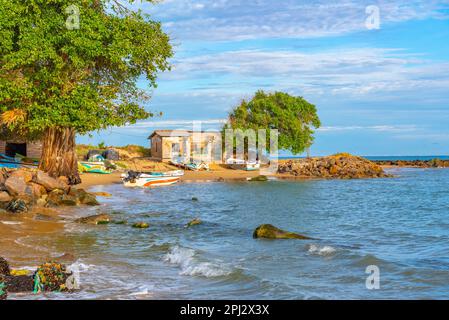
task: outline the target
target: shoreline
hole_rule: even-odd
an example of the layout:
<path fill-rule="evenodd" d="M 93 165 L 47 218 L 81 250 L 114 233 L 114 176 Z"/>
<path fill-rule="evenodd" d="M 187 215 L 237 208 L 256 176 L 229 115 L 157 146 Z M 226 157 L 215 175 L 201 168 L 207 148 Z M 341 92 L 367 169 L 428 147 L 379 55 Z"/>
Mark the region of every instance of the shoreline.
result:
<path fill-rule="evenodd" d="M 11 262 L 12 267 L 17 268 L 28 266 L 31 264 L 37 265 L 47 260 L 56 259 L 50 252 L 25 244 L 21 243 L 21 239 L 27 237 L 49 235 L 64 232 L 66 224 L 74 222 L 70 219 L 64 219 L 63 216 L 70 215 L 77 219 L 76 213 L 84 213 L 83 208 L 71 208 L 63 207 L 55 209 L 51 208 L 37 207 L 29 212 L 18 215 L 14 215 L 3 212 L 0 213 L 0 233 L 2 236 L 0 239 L 0 255 Z M 185 171 L 185 175 L 181 178 L 180 182 L 186 183 L 207 182 L 240 182 L 247 181 L 247 178 L 255 177 L 260 175 L 259 170 L 255 171 L 249 171 L 235 170 L 222 167 L 209 171 Z M 123 172 L 120 171 L 109 174 L 86 173 L 81 175 L 82 181 L 77 187 L 89 190 L 95 187 L 116 184 L 121 184 L 120 176 Z M 303 176 L 296 176 L 286 173 L 278 173 L 268 176 L 279 180 L 306 181 L 330 178 L 322 178 Z M 401 168 L 406 168 L 392 165 L 383 165 L 382 169 Z M 412 168 L 425 169 L 416 166 Z"/>

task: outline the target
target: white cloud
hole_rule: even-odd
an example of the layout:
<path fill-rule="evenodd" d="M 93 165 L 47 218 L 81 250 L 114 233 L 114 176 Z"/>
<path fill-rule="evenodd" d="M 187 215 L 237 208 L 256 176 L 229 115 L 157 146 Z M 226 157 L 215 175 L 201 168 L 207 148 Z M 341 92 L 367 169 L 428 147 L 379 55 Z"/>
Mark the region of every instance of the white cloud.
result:
<path fill-rule="evenodd" d="M 350 0 L 334 1 L 309 1 L 287 0 L 280 1 L 264 0 L 219 0 L 199 2 L 192 0 L 164 1 L 156 6 L 139 5 L 145 10 L 168 24 L 164 24 L 167 29 L 175 38 L 199 40 L 220 40 L 228 41 L 264 38 L 303 38 L 342 34 L 366 29 L 365 24 L 366 17 L 365 8 L 369 5 L 377 5 L 380 10 L 381 25 L 391 23 L 428 18 L 448 18 L 441 8 L 446 8 L 449 2 L 445 0 L 437 1 L 433 0 L 395 1 Z"/>
<path fill-rule="evenodd" d="M 351 131 L 359 131 L 357 130 L 366 131 L 389 132 L 389 133 L 412 132 L 417 131 L 417 126 L 413 125 L 385 125 L 363 126 L 359 126 L 356 125 L 352 126 L 325 126 L 321 127 L 316 131 L 325 132 Z"/>
<path fill-rule="evenodd" d="M 163 76 L 162 80 L 193 80 L 199 83 L 205 83 L 204 88 L 197 91 L 237 88 L 261 88 L 289 90 L 304 95 L 326 96 L 330 95 L 343 96 L 356 96 L 363 97 L 374 94 L 378 94 L 415 92 L 426 89 L 425 93 L 430 93 L 439 90 L 446 93 L 449 86 L 449 62 L 435 62 L 428 60 L 423 56 L 406 54 L 405 50 L 381 48 L 347 48 L 316 52 L 278 51 L 244 50 L 238 51 L 229 51 L 212 54 L 181 58 L 174 61 L 174 68 L 172 72 Z"/>

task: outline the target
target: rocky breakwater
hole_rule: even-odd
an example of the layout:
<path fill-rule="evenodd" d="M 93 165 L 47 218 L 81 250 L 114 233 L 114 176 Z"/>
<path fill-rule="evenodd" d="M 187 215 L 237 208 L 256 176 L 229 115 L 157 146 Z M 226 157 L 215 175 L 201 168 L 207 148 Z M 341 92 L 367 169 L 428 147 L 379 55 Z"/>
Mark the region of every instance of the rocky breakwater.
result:
<path fill-rule="evenodd" d="M 345 153 L 341 153 L 335 155 L 324 157 L 319 157 L 285 161 L 280 163 L 278 169 L 278 173 L 308 178 L 325 178 L 344 179 L 375 178 L 388 177 L 392 176 L 385 173 L 381 166 L 373 162 L 361 157 L 355 156 Z"/>
<path fill-rule="evenodd" d="M 13 170 L 2 169 L 0 172 L 0 208 L 12 212 L 23 212 L 28 211 L 32 206 L 43 207 L 74 206 L 81 205 L 97 205 L 99 204 L 94 194 L 89 193 L 82 189 L 79 189 L 69 186 L 66 180 L 61 177 L 57 179 L 50 176 L 42 171 L 31 169 L 22 168 L 22 169 Z"/>
<path fill-rule="evenodd" d="M 449 160 L 443 160 L 436 158 L 435 159 L 427 160 L 375 160 L 375 161 L 378 165 L 385 166 L 409 167 L 426 168 L 449 168 Z"/>

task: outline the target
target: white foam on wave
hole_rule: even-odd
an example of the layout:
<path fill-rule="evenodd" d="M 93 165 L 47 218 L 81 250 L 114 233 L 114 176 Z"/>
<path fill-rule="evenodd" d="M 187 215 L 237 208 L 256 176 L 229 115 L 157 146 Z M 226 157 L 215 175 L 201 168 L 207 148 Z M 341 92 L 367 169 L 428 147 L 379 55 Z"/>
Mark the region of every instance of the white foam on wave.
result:
<path fill-rule="evenodd" d="M 0 222 L 6 225 L 18 225 L 23 224 L 22 222 L 12 221 L 2 221 Z"/>
<path fill-rule="evenodd" d="M 315 244 L 312 244 L 308 246 L 308 252 L 310 253 L 319 255 L 324 256 L 328 256 L 333 254 L 337 251 L 334 247 L 326 245 L 321 247 L 320 246 Z"/>
<path fill-rule="evenodd" d="M 183 248 L 175 245 L 164 257 L 164 261 L 177 265 L 181 268 L 180 275 L 198 276 L 211 277 L 216 277 L 229 275 L 233 271 L 228 267 L 218 263 L 206 262 L 198 262 L 194 260 L 195 252 L 193 249 Z"/>

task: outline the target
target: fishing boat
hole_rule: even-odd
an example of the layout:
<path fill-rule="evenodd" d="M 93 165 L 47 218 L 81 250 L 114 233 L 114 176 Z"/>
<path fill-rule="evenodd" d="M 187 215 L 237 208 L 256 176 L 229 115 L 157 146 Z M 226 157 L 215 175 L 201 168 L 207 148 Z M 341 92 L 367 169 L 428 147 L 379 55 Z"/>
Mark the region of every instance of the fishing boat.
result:
<path fill-rule="evenodd" d="M 254 171 L 260 169 L 260 161 L 250 161 L 239 159 L 230 158 L 226 160 L 226 163 L 230 168 L 240 170 L 250 171 Z"/>
<path fill-rule="evenodd" d="M 121 176 L 123 183 L 125 187 L 149 187 L 164 186 L 173 184 L 179 181 L 184 174 L 184 170 L 172 170 L 174 171 L 158 172 L 141 172 L 129 171 Z"/>

